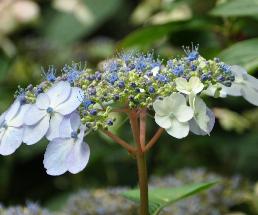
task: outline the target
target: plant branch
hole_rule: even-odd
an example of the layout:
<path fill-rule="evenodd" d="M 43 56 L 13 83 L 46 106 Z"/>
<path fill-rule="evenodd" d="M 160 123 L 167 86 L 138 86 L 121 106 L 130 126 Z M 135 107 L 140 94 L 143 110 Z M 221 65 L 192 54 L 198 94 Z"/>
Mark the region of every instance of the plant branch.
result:
<path fill-rule="evenodd" d="M 137 150 L 136 148 L 132 146 L 128 143 L 116 135 L 111 132 L 107 130 L 101 130 L 102 132 L 108 136 L 117 143 L 121 145 L 123 147 L 130 153 L 135 154 Z"/>
<path fill-rule="evenodd" d="M 146 109 L 142 109 L 140 113 L 140 138 L 141 150 L 144 151 L 146 138 L 146 115 L 147 111 Z"/>
<path fill-rule="evenodd" d="M 142 151 L 141 149 L 140 136 L 139 127 L 138 118 L 137 111 L 133 110 L 129 112 L 129 116 L 130 122 L 131 127 L 134 139 L 137 146 L 138 150 Z"/>
<path fill-rule="evenodd" d="M 159 128 L 152 138 L 146 145 L 144 149 L 144 152 L 148 151 L 157 141 L 160 137 L 164 130 L 164 128 Z"/>

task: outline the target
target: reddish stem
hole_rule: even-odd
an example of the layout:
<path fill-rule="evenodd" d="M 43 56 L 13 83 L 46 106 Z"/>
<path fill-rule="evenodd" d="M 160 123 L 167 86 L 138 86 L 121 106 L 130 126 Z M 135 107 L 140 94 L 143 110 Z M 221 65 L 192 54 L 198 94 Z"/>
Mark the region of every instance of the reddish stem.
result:
<path fill-rule="evenodd" d="M 132 146 L 122 139 L 111 132 L 107 130 L 102 130 L 103 134 L 104 133 L 116 142 L 126 149 L 127 149 L 127 151 L 133 154 L 135 154 L 137 150 L 136 148 Z"/>
<path fill-rule="evenodd" d="M 143 152 L 145 147 L 146 129 L 146 111 L 147 113 L 146 109 L 142 109 L 144 110 L 141 110 L 140 115 L 140 139 L 141 149 Z"/>
<path fill-rule="evenodd" d="M 148 151 L 157 141 L 160 137 L 164 130 L 164 128 L 159 128 L 152 138 L 146 145 L 144 149 L 144 152 Z"/>

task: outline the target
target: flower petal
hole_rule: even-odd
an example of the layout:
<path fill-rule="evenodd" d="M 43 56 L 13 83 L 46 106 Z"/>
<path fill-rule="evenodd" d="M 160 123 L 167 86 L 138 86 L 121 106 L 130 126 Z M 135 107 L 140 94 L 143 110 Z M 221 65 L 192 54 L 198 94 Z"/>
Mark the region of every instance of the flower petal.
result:
<path fill-rule="evenodd" d="M 76 131 L 80 128 L 81 124 L 81 120 L 80 115 L 76 112 L 75 112 L 71 114 L 70 123 L 71 121 L 71 127 L 73 131 Z"/>
<path fill-rule="evenodd" d="M 71 152 L 68 156 L 67 162 L 68 164 L 68 171 L 74 174 L 76 174 L 81 171 L 85 168 L 89 160 L 90 153 L 90 149 L 88 144 L 84 142 L 77 142 L 74 146 L 72 151 Z"/>
<path fill-rule="evenodd" d="M 225 88 L 220 85 L 222 84 L 217 84 L 219 85 L 209 85 L 209 87 L 205 90 L 202 91 L 202 93 L 208 96 L 217 97 L 216 94 L 217 91 L 219 87 L 221 88 L 219 92 L 219 95 L 218 96 L 222 98 L 224 98 L 228 95 L 227 94 L 224 89 Z"/>
<path fill-rule="evenodd" d="M 25 117 L 27 112 L 31 106 L 30 104 L 24 104 L 26 105 L 22 105 L 19 110 L 19 111 L 16 115 L 8 124 L 10 126 L 15 127 L 19 127 L 23 125 L 24 123 L 24 117 Z"/>
<path fill-rule="evenodd" d="M 46 151 L 44 155 L 44 159 L 43 164 L 47 171 L 47 174 L 55 176 L 63 174 L 68 170 L 67 163 L 67 157 L 70 152 L 75 144 L 73 139 L 71 138 L 57 138 L 53 140 L 48 144 Z"/>
<path fill-rule="evenodd" d="M 242 95 L 247 101 L 256 106 L 258 106 L 258 91 L 248 86 L 244 87 L 241 91 Z"/>
<path fill-rule="evenodd" d="M 247 80 L 249 85 L 253 87 L 252 88 L 256 89 L 257 91 L 258 89 L 258 79 L 256 79 L 256 78 L 252 76 L 247 74 Z"/>
<path fill-rule="evenodd" d="M 3 155 L 9 155 L 15 152 L 18 147 L 22 144 L 22 140 L 23 134 L 24 129 L 22 128 L 16 128 L 10 127 L 6 129 L 0 143 L 0 154 Z"/>
<path fill-rule="evenodd" d="M 203 131 L 208 132 L 208 126 L 209 118 L 207 114 L 207 107 L 205 103 L 200 97 L 196 96 L 195 97 L 193 101 L 193 107 L 192 107 L 194 111 L 194 117 L 196 122 Z"/>
<path fill-rule="evenodd" d="M 60 125 L 60 137 L 65 138 L 70 138 L 71 136 L 71 132 L 72 134 L 73 130 L 71 126 L 71 113 L 70 115 L 64 116 L 62 121 Z"/>
<path fill-rule="evenodd" d="M 69 83 L 65 81 L 61 81 L 57 83 L 46 92 L 50 100 L 50 106 L 53 108 L 57 107 L 59 105 L 65 101 L 69 96 L 71 92 L 71 87 Z"/>
<path fill-rule="evenodd" d="M 63 115 L 66 115 L 71 113 L 77 109 L 75 108 L 78 108 L 82 101 L 81 102 L 80 98 L 83 93 L 83 92 L 80 88 L 74 87 L 73 87 L 71 91 L 71 93 L 67 100 L 63 103 L 58 106 L 55 110 L 57 112 Z"/>
<path fill-rule="evenodd" d="M 171 99 L 169 97 L 165 97 L 165 98 L 162 99 L 164 100 L 156 99 L 156 100 L 153 104 L 154 111 L 160 116 L 165 116 L 170 114 L 171 104 Z"/>
<path fill-rule="evenodd" d="M 51 116 L 49 127 L 49 128 L 46 134 L 46 138 L 51 141 L 52 140 L 55 138 L 61 137 L 60 136 L 60 126 L 62 121 L 64 117 L 61 114 L 55 113 Z"/>
<path fill-rule="evenodd" d="M 222 88 L 226 93 L 227 95 L 236 96 L 241 96 L 241 89 L 244 87 L 240 84 L 238 84 L 233 82 L 231 86 L 231 87 L 222 86 L 224 87 Z"/>
<path fill-rule="evenodd" d="M 208 108 L 207 109 L 207 115 L 209 119 L 208 123 L 207 130 L 205 131 L 201 129 L 196 120 L 197 119 L 193 119 L 189 121 L 190 129 L 191 132 L 197 135 L 201 135 L 203 136 L 209 134 L 212 130 L 214 126 L 215 122 L 215 116 L 213 112 Z"/>
<path fill-rule="evenodd" d="M 27 145 L 31 145 L 36 143 L 42 139 L 47 132 L 49 127 L 49 123 L 50 117 L 51 116 L 47 115 L 42 119 L 37 123 L 37 124 L 29 126 L 25 126 L 24 133 L 23 142 L 27 144 Z"/>
<path fill-rule="evenodd" d="M 243 74 L 247 74 L 247 71 L 245 70 L 246 69 L 238 65 L 232 65 L 230 69 L 234 75 L 238 77 L 238 78 L 242 78 Z"/>
<path fill-rule="evenodd" d="M 18 99 L 15 100 L 15 101 L 11 106 L 6 112 L 5 119 L 7 122 L 8 123 L 17 113 L 20 107 L 20 103 Z"/>
<path fill-rule="evenodd" d="M 31 105 L 31 106 L 27 111 L 25 114 L 26 117 L 24 119 L 24 124 L 27 125 L 34 125 L 38 123 L 41 119 L 47 115 L 50 115 L 45 111 L 47 110 L 41 110 L 34 104 L 35 105 Z"/>
<path fill-rule="evenodd" d="M 157 114 L 155 114 L 155 121 L 160 127 L 165 128 L 170 128 L 171 126 L 171 120 L 169 116 L 160 116 Z"/>
<path fill-rule="evenodd" d="M 0 128 L 1 126 L 4 122 L 5 120 L 6 112 L 5 112 L 1 114 L 0 117 Z"/>
<path fill-rule="evenodd" d="M 178 93 L 174 93 L 170 95 L 171 102 L 172 101 L 173 101 L 171 104 L 171 108 L 169 109 L 173 110 L 170 112 L 176 117 L 178 121 L 182 122 L 186 122 L 190 120 L 193 116 L 193 112 L 192 108 L 191 108 L 186 105 L 186 100 L 184 96 L 182 94 Z"/>
<path fill-rule="evenodd" d="M 166 129 L 167 133 L 172 136 L 179 139 L 183 138 L 187 136 L 189 132 L 189 126 L 188 122 L 184 122 L 184 123 L 178 121 L 178 120 L 175 119 L 171 121 L 172 123 L 171 127 L 168 129 Z"/>
<path fill-rule="evenodd" d="M 191 77 L 189 81 L 189 86 L 191 90 L 192 93 L 197 94 L 203 90 L 204 86 L 203 84 L 198 77 Z"/>
<path fill-rule="evenodd" d="M 188 89 L 188 84 L 187 80 L 181 77 L 177 78 L 175 80 L 176 85 L 176 89 L 180 92 L 185 94 L 189 94 L 190 92 L 189 87 Z"/>
<path fill-rule="evenodd" d="M 36 101 L 36 105 L 39 109 L 44 110 L 44 109 L 46 110 L 49 106 L 50 108 L 50 99 L 46 93 L 42 93 L 38 95 Z"/>

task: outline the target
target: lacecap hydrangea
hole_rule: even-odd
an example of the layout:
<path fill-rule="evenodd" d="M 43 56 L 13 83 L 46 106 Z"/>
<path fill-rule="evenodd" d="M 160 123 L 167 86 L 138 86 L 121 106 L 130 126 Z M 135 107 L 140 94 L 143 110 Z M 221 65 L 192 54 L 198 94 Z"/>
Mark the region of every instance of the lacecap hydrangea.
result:
<path fill-rule="evenodd" d="M 203 99 L 204 96 L 211 96 L 215 98 L 228 96 L 242 96 L 249 102 L 258 106 L 258 80 L 247 73 L 245 69 L 237 65 L 231 66 L 215 58 L 211 60 L 207 60 L 200 55 L 197 48 L 185 48 L 185 56 L 171 59 L 166 61 L 155 57 L 153 53 L 144 54 L 138 53 L 122 53 L 102 63 L 99 70 L 91 69 L 81 64 L 65 65 L 62 71 L 57 71 L 52 65 L 44 74 L 44 81 L 36 86 L 29 86 L 24 89 L 19 88 L 15 96 L 15 101 L 8 110 L 0 116 L 0 155 L 11 155 L 23 143 L 30 145 L 35 144 L 45 137 L 49 142 L 44 157 L 44 165 L 49 175 L 60 175 L 68 171 L 74 174 L 84 169 L 88 162 L 90 154 L 90 147 L 84 140 L 86 135 L 97 130 L 108 130 L 113 125 L 115 118 L 110 114 L 119 110 L 140 110 L 144 109 L 154 114 L 155 122 L 170 135 L 176 138 L 184 138 L 191 132 L 198 135 L 209 135 L 216 121 L 212 110 L 207 107 Z"/>

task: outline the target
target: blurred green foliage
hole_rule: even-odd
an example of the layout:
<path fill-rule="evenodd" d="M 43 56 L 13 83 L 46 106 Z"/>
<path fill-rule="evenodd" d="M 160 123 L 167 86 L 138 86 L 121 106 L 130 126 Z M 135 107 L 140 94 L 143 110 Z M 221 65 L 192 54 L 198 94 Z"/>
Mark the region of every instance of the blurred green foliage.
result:
<path fill-rule="evenodd" d="M 191 42 L 200 44 L 200 52 L 204 57 L 211 58 L 217 55 L 228 63 L 239 64 L 243 66 L 255 75 L 258 67 L 258 29 L 257 0 L 212 0 L 208 1 L 200 0 L 111 0 L 61 0 L 34 1 L 37 9 L 32 16 L 24 21 L 20 15 L 29 13 L 31 9 L 25 7 L 15 15 L 13 7 L 16 2 L 21 0 L 1 0 L 0 5 L 0 112 L 4 111 L 11 103 L 18 85 L 25 86 L 29 84 L 38 83 L 41 79 L 41 67 L 45 68 L 49 65 L 56 65 L 59 69 L 63 64 L 75 61 L 86 61 L 89 66 L 98 68 L 100 62 L 108 57 L 112 57 L 118 50 L 137 49 L 143 51 L 154 50 L 156 54 L 165 59 L 183 54 L 182 45 L 190 45 Z M 87 137 L 87 141 L 90 145 L 92 153 L 89 164 L 84 172 L 76 175 L 67 174 L 59 177 L 51 177 L 46 175 L 42 163 L 44 150 L 47 143 L 43 141 L 39 144 L 30 147 L 26 146 L 21 147 L 16 154 L 8 157 L 0 157 L 0 201 L 5 204 L 22 203 L 29 199 L 45 203 L 58 196 L 67 195 L 71 192 L 82 187 L 91 187 L 118 186 L 123 185 L 132 186 L 137 183 L 136 168 L 133 159 L 124 151 L 112 142 L 101 135 L 97 133 Z M 245 114 L 233 122 L 231 116 L 236 116 L 240 113 L 247 113 L 253 108 L 241 99 L 229 98 L 223 101 L 219 99 L 215 101 L 207 98 L 207 102 L 213 107 L 233 110 L 235 114 L 226 113 L 223 118 L 224 122 L 234 124 L 233 128 L 229 131 L 225 131 L 222 122 L 222 128 L 218 122 L 210 137 L 190 136 L 182 140 L 171 139 L 168 135 L 164 134 L 158 143 L 148 155 L 149 167 L 149 174 L 163 175 L 174 172 L 180 168 L 188 166 L 194 167 L 203 166 L 225 175 L 241 174 L 252 180 L 258 180 L 258 165 L 254 165 L 258 157 L 258 142 L 257 121 L 253 114 Z M 114 128 L 119 135 L 130 141 L 131 139 L 127 122 L 124 127 Z M 157 128 L 152 118 L 148 120 L 148 135 L 153 134 Z M 2 7 L 3 2 L 9 2 L 7 6 Z"/>

